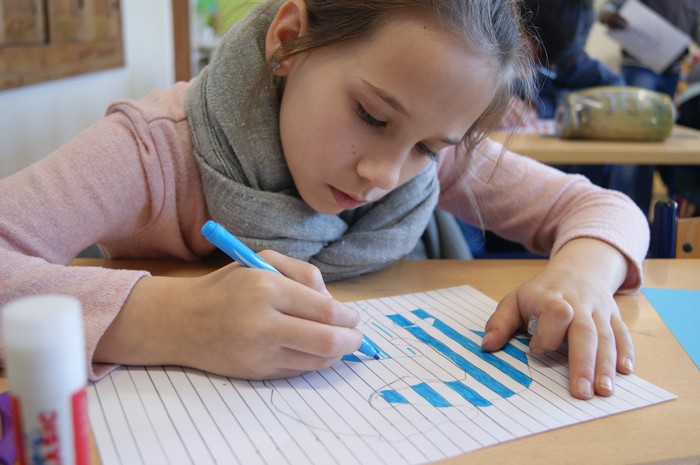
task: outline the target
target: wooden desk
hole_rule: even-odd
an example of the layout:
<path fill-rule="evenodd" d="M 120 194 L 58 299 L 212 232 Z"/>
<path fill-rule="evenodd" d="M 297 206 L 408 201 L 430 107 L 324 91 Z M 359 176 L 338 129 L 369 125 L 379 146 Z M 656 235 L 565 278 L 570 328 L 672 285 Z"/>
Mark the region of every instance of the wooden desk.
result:
<path fill-rule="evenodd" d="M 592 140 L 570 140 L 536 134 L 513 134 L 508 142 L 508 134 L 504 132 L 495 133 L 493 139 L 503 143 L 507 141 L 510 150 L 549 164 L 648 164 L 671 165 L 700 165 L 700 131 L 680 126 L 675 126 L 671 135 L 663 142 L 600 141 Z"/>
<path fill-rule="evenodd" d="M 540 465 L 544 463 L 607 464 L 633 464 L 664 460 L 666 464 L 700 464 L 700 372 L 641 293 L 630 296 L 618 296 L 617 300 L 635 341 L 637 353 L 636 374 L 679 396 L 676 400 L 560 429 L 505 443 L 441 462 L 447 464 L 503 464 L 510 463 Z M 545 260 L 482 260 L 466 261 L 432 260 L 428 261 L 403 261 L 378 273 L 329 285 L 331 292 L 340 300 L 359 300 L 465 284 L 469 284 L 495 299 L 500 299 L 509 291 L 539 271 L 544 266 Z M 682 260 L 650 260 L 645 263 L 646 287 L 700 289 L 700 260 L 686 259 Z M 104 262 L 100 260 L 83 259 L 75 261 L 76 265 L 101 265 L 117 268 L 146 268 L 159 275 L 184 276 L 200 275 L 214 269 L 224 263 L 188 263 L 165 261 L 120 261 Z M 696 458 L 688 461 L 671 460 L 691 456 Z M 5 380 L 0 378 L 0 388 L 5 388 Z"/>

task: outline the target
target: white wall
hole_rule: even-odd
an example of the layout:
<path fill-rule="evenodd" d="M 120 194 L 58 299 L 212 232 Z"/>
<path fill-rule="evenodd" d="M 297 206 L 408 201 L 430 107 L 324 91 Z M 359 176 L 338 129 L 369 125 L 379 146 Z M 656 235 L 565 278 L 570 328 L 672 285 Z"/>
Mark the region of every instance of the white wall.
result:
<path fill-rule="evenodd" d="M 174 58 L 172 35 L 171 0 L 121 0 L 125 53 L 125 67 L 117 68 L 8 90 L 0 91 L 0 178 L 5 177 L 42 158 L 69 140 L 82 130 L 102 118 L 109 102 L 122 98 L 141 98 L 151 89 L 171 86 L 174 81 Z"/>

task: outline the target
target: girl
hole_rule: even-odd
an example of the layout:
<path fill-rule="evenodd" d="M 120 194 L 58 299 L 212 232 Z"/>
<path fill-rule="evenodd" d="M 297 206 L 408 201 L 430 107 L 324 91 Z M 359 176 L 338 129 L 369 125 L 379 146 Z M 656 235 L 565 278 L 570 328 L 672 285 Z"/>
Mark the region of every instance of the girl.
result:
<path fill-rule="evenodd" d="M 358 314 L 328 295 L 323 282 L 378 270 L 412 251 L 436 206 L 552 257 L 544 271 L 503 299 L 487 326 L 482 348 L 495 351 L 534 315 L 540 324 L 529 348 L 537 354 L 556 349 L 568 339 L 572 394 L 581 398 L 612 394 L 616 371 L 631 373 L 634 359 L 631 337 L 620 316 L 612 294 L 638 289 L 649 234 L 645 218 L 626 197 L 594 187 L 582 177 L 569 176 L 507 151 L 485 137 L 499 123 L 515 84 L 527 88 L 532 81 L 532 69 L 516 3 L 509 0 L 364 0 L 267 0 L 228 33 L 207 67 L 194 81 L 154 92 L 141 101 L 122 101 L 110 106 L 107 117 L 41 162 L 0 182 L 0 301 L 4 303 L 25 294 L 55 292 L 75 295 L 83 301 L 90 376 L 97 379 L 116 364 L 181 364 L 233 377 L 258 378 L 284 377 L 326 367 L 359 347 Z M 193 261 L 214 251 L 198 231 L 212 217 L 262 254 L 283 275 L 231 265 L 198 278 L 154 277 L 145 272 L 64 266 L 83 248 L 97 241 L 107 257 L 173 257 Z"/>

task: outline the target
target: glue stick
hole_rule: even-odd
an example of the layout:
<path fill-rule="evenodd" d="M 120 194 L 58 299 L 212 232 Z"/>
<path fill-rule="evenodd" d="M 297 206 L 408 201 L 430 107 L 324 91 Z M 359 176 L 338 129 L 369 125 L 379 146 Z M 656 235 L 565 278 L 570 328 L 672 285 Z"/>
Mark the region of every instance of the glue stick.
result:
<path fill-rule="evenodd" d="M 10 392 L 12 415 L 17 429 L 19 465 L 55 464 L 70 465 L 88 465 L 90 461 L 86 394 L 87 370 L 80 302 L 74 297 L 55 295 L 41 295 L 21 298 L 6 305 L 2 313 L 6 354 L 5 371 Z"/>

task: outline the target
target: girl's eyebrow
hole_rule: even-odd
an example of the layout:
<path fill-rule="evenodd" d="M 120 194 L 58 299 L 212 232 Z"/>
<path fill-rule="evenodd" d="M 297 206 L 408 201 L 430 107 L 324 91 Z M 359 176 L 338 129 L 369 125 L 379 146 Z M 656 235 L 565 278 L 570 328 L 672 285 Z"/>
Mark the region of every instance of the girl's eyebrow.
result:
<path fill-rule="evenodd" d="M 363 79 L 361 80 L 363 84 L 373 93 L 395 110 L 405 116 L 410 118 L 410 114 L 400 102 L 383 89 L 377 87 Z M 459 139 L 444 138 L 439 140 L 449 145 L 458 145 L 460 141 Z"/>
<path fill-rule="evenodd" d="M 363 79 L 362 78 L 362 82 L 376 95 L 386 103 L 400 113 L 407 117 L 411 117 L 408 112 L 399 101 L 384 90 L 377 87 Z"/>

